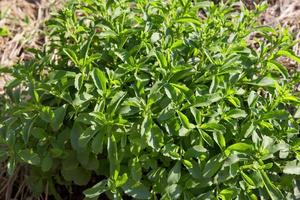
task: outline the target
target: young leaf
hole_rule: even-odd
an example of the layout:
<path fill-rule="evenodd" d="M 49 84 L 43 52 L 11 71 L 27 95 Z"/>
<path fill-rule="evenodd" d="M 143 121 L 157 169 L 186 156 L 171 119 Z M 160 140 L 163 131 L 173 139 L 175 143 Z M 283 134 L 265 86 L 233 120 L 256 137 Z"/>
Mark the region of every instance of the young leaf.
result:
<path fill-rule="evenodd" d="M 198 25 L 199 25 L 202 23 L 198 20 L 200 19 L 197 19 L 189 17 L 181 17 L 183 18 L 179 18 L 175 21 L 178 23 L 190 23 Z"/>
<path fill-rule="evenodd" d="M 300 63 L 300 59 L 297 55 L 296 56 L 294 52 L 286 50 L 279 50 L 277 53 L 278 56 L 284 56 L 293 60 L 299 63 Z"/>
<path fill-rule="evenodd" d="M 193 124 L 190 123 L 188 117 L 181 112 L 179 111 L 177 111 L 179 117 L 181 122 L 184 127 L 184 128 L 189 129 L 193 128 L 194 127 Z"/>
<path fill-rule="evenodd" d="M 202 119 L 201 113 L 200 112 L 197 108 L 193 107 L 191 107 L 190 110 L 192 114 L 193 115 L 195 120 L 197 124 L 197 125 L 201 125 Z"/>
<path fill-rule="evenodd" d="M 226 147 L 226 144 L 224 134 L 223 136 L 222 132 L 218 131 L 214 131 L 213 133 L 213 137 L 215 141 L 222 150 Z"/>
<path fill-rule="evenodd" d="M 160 52 L 156 52 L 156 54 L 155 54 L 159 64 L 161 68 L 166 68 L 168 64 L 167 61 L 167 60 L 164 54 Z"/>
<path fill-rule="evenodd" d="M 253 149 L 254 151 L 254 146 L 252 144 L 242 143 L 236 143 L 234 144 L 233 144 L 228 147 L 227 148 L 225 152 L 230 153 L 232 151 L 236 151 L 242 153 L 250 153 L 248 154 L 252 153 Z"/>
<path fill-rule="evenodd" d="M 107 81 L 107 80 L 104 72 L 97 68 L 94 68 L 93 72 L 92 70 L 92 78 L 94 82 L 94 83 L 98 90 L 102 90 L 105 95 L 107 89 L 106 87 Z"/>
<path fill-rule="evenodd" d="M 79 66 L 79 62 L 76 54 L 73 50 L 66 48 L 64 48 L 63 51 L 72 61 L 75 65 Z"/>
<path fill-rule="evenodd" d="M 248 115 L 247 114 L 244 110 L 238 109 L 233 109 L 226 113 L 227 116 L 234 119 L 240 118 L 244 118 Z"/>
<path fill-rule="evenodd" d="M 256 186 L 253 180 L 246 174 L 242 171 L 240 172 L 242 176 L 242 177 L 246 183 L 247 183 L 252 186 Z"/>
<path fill-rule="evenodd" d="M 289 77 L 288 71 L 287 68 L 278 62 L 274 60 L 270 60 L 272 61 L 268 61 L 268 66 L 269 66 L 273 68 L 274 68 L 280 72 L 285 79 Z"/>

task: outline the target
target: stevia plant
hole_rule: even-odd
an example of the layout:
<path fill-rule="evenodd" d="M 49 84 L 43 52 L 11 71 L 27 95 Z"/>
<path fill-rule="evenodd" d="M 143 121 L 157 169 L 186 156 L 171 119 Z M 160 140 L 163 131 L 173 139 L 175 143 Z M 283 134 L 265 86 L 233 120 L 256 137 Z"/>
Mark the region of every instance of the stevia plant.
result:
<path fill-rule="evenodd" d="M 5 146 L 0 150 L 2 159 L 8 159 L 8 171 L 11 175 L 17 165 L 26 164 L 32 166 L 29 180 L 36 195 L 41 194 L 46 186 L 56 199 L 61 199 L 54 185 L 86 185 L 96 179 L 97 183 L 84 191 L 86 199 L 121 199 L 129 196 L 135 199 L 223 199 L 300 199 L 300 170 L 299 107 L 300 103 L 299 94 L 295 88 L 299 80 L 299 73 L 290 74 L 277 58 L 283 56 L 300 61 L 290 50 L 294 42 L 288 32 L 258 25 L 255 18 L 265 9 L 265 5 L 258 5 L 253 12 L 231 0 L 217 5 L 210 1 L 167 0 L 141 0 L 133 1 L 125 0 L 111 1 L 75 0 L 48 21 L 49 40 L 42 51 L 36 51 L 34 59 L 11 69 L 15 79 L 6 85 L 7 95 L 10 99 L 1 116 L 0 143 Z M 259 34 L 261 38 L 256 38 L 259 48 L 250 46 L 249 36 L 254 33 Z"/>

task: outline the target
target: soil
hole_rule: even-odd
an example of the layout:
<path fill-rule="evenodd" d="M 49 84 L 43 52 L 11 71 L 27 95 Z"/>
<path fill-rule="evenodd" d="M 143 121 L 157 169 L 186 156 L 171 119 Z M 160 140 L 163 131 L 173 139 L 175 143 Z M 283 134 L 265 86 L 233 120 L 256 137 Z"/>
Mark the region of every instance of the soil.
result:
<path fill-rule="evenodd" d="M 19 62 L 32 58 L 32 54 L 25 50 L 31 48 L 40 48 L 44 44 L 45 38 L 43 34 L 43 23 L 50 17 L 50 12 L 60 8 L 64 0 L 0 0 L 0 68 L 3 67 L 11 66 Z M 0 95 L 4 93 L 4 85 L 10 78 L 6 76 L 0 74 Z M 4 36 L 3 33 L 3 29 L 5 31 Z"/>

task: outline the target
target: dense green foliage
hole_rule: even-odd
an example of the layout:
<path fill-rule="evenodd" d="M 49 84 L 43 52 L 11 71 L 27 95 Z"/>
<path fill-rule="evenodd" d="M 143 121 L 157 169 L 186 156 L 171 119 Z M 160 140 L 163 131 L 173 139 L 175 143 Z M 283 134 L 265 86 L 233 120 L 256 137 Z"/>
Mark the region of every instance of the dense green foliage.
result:
<path fill-rule="evenodd" d="M 264 7 L 259 5 L 256 11 L 250 11 L 243 7 L 236 7 L 234 3 L 215 5 L 210 1 L 171 0 L 103 1 L 77 0 L 52 18 L 47 25 L 51 33 L 43 51 L 35 51 L 36 58 L 26 63 L 14 67 L 11 72 L 15 79 L 7 85 L 7 102 L 1 104 L 0 141 L 0 158 L 8 160 L 8 171 L 12 174 L 17 164 L 26 163 L 31 166 L 30 182 L 36 194 L 42 193 L 45 185 L 50 184 L 50 192 L 59 200 L 59 194 L 55 193 L 54 185 L 86 185 L 94 176 L 101 182 L 84 192 L 86 199 L 97 199 L 103 192 L 108 198 L 119 199 L 127 195 L 137 199 L 223 199 L 299 199 L 300 152 L 299 123 L 300 113 L 297 109 L 300 104 L 300 100 L 294 89 L 300 79 L 298 73 L 291 75 L 276 59 L 282 55 L 300 61 L 290 50 L 293 42 L 287 32 L 276 31 L 271 28 L 257 26 L 256 18 Z M 252 47 L 248 41 L 249 35 L 256 31 L 260 36 L 257 40 L 258 48 Z"/>

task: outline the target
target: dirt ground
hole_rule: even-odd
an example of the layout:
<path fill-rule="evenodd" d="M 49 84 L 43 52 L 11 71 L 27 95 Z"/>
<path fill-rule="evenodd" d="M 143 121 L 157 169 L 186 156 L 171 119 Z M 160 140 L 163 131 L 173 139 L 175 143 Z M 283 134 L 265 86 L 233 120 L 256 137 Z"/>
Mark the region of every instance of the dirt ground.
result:
<path fill-rule="evenodd" d="M 274 27 L 279 26 L 279 25 L 285 28 L 289 28 L 289 31 L 293 34 L 295 38 L 298 42 L 294 47 L 293 49 L 295 53 L 299 56 L 300 56 L 300 0 L 269 0 L 270 6 L 265 13 L 263 13 L 261 17 L 261 21 L 263 24 L 270 25 Z M 287 68 L 292 67 L 297 68 L 298 71 L 300 71 L 300 64 L 285 58 L 282 59 L 278 61 L 282 62 Z"/>
<path fill-rule="evenodd" d="M 43 30 L 43 24 L 46 19 L 48 19 L 51 10 L 57 9 L 59 6 L 59 1 L 57 0 L 0 0 L 0 66 L 9 66 L 15 63 L 20 60 L 28 59 L 30 56 L 30 54 L 24 52 L 26 48 L 38 48 L 43 44 L 44 40 L 42 32 Z"/>
<path fill-rule="evenodd" d="M 43 24 L 46 19 L 50 16 L 50 12 L 55 10 L 61 7 L 63 0 L 0 0 L 0 67 L 12 66 L 14 64 L 20 61 L 29 59 L 33 56 L 25 50 L 28 48 L 40 48 L 45 41 L 45 37 L 43 35 Z M 8 81 L 9 77 L 0 74 L 0 95 L 3 94 L 3 85 Z"/>

